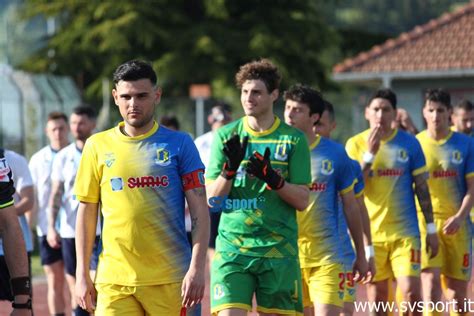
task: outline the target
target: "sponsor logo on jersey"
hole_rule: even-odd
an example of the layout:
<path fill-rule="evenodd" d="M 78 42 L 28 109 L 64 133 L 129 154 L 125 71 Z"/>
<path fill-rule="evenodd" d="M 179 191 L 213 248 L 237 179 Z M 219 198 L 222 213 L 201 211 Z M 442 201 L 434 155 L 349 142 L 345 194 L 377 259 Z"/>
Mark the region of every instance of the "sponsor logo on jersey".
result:
<path fill-rule="evenodd" d="M 169 184 L 169 180 L 167 175 L 162 175 L 164 176 L 152 176 L 132 177 L 128 178 L 127 183 L 128 187 L 133 189 L 134 188 L 155 187 L 167 187 Z"/>
<path fill-rule="evenodd" d="M 214 287 L 214 292 L 213 290 L 214 295 L 214 299 L 218 300 L 224 297 L 225 295 L 224 287 L 220 284 L 216 284 Z"/>
<path fill-rule="evenodd" d="M 399 149 L 397 155 L 397 161 L 404 163 L 408 161 L 409 159 L 408 153 L 407 153 L 405 149 Z"/>
<path fill-rule="evenodd" d="M 333 174 L 334 170 L 333 165 L 333 161 L 328 159 L 323 159 L 321 163 L 321 173 L 324 175 L 329 175 Z"/>
<path fill-rule="evenodd" d="M 310 191 L 317 192 L 323 192 L 327 190 L 327 183 L 315 182 L 313 182 L 310 187 Z"/>
<path fill-rule="evenodd" d="M 122 191 L 123 189 L 123 179 L 120 177 L 115 177 L 110 179 L 110 183 L 111 185 L 112 191 Z"/>
<path fill-rule="evenodd" d="M 161 166 L 166 166 L 170 164 L 171 162 L 170 157 L 170 153 L 167 149 L 163 148 L 158 148 L 156 151 L 157 156 L 155 159 L 155 163 Z"/>
<path fill-rule="evenodd" d="M 442 178 L 457 177 L 458 175 L 458 174 L 457 170 L 437 170 L 433 172 L 433 177 L 436 178 Z"/>
<path fill-rule="evenodd" d="M 463 161 L 463 159 L 460 151 L 456 150 L 454 150 L 451 155 L 451 162 L 455 164 L 461 164 Z"/>
<path fill-rule="evenodd" d="M 377 176 L 382 177 L 391 177 L 402 176 L 403 174 L 403 169 L 377 169 Z"/>
<path fill-rule="evenodd" d="M 116 160 L 115 155 L 114 153 L 105 153 L 105 165 L 110 168 L 113 164 L 115 161 Z"/>
<path fill-rule="evenodd" d="M 274 156 L 276 160 L 282 161 L 286 161 L 288 157 L 287 150 L 287 146 L 284 144 L 278 144 L 276 147 L 275 153 Z"/>
<path fill-rule="evenodd" d="M 9 176 L 8 175 L 10 171 L 10 168 L 8 164 L 7 163 L 5 158 L 1 158 L 0 161 L 0 182 L 9 182 L 10 180 Z"/>

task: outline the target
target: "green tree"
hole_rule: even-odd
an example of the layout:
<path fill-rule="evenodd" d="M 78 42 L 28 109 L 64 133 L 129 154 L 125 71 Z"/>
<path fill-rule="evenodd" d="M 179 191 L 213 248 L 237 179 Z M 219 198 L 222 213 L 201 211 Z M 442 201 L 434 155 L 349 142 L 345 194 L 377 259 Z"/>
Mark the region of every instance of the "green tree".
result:
<path fill-rule="evenodd" d="M 337 50 L 337 34 L 324 23 L 317 8 L 308 1 L 302 0 L 151 0 L 136 1 L 124 0 L 57 1 L 43 0 L 30 0 L 25 2 L 25 19 L 37 16 L 54 17 L 57 22 L 57 31 L 47 42 L 47 46 L 29 59 L 22 66 L 29 71 L 47 71 L 75 77 L 85 90 L 88 99 L 100 95 L 101 77 L 109 78 L 117 65 L 129 59 L 142 58 L 152 61 L 159 74 L 161 83 L 168 95 L 186 95 L 190 83 L 211 83 L 218 95 L 226 93 L 233 84 L 233 76 L 240 65 L 250 60 L 267 56 L 279 65 L 287 84 L 299 81 L 324 87 L 328 85 L 327 74 L 332 63 L 327 52 Z"/>

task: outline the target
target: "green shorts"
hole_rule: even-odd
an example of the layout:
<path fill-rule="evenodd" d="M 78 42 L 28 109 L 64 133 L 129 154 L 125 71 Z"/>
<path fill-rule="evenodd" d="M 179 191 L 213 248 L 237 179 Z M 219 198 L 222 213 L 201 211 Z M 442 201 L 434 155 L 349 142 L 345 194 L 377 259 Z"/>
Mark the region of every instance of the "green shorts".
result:
<path fill-rule="evenodd" d="M 255 293 L 257 302 L 257 311 L 264 313 L 273 313 L 285 315 L 303 315 L 303 310 L 301 290 L 301 276 L 298 258 L 270 258 L 254 257 L 231 253 L 221 252 L 216 252 L 212 263 L 211 272 L 211 313 L 216 314 L 223 309 L 236 308 L 251 311 L 253 294 Z"/>

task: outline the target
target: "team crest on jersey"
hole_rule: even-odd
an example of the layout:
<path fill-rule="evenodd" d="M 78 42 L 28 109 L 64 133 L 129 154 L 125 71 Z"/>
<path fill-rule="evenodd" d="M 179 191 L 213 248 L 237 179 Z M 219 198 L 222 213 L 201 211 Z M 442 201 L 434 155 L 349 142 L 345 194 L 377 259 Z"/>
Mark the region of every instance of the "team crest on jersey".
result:
<path fill-rule="evenodd" d="M 333 162 L 332 160 L 324 159 L 321 163 L 321 173 L 324 175 L 329 175 L 333 174 L 334 170 L 333 166 Z"/>
<path fill-rule="evenodd" d="M 110 168 L 115 161 L 116 160 L 115 155 L 114 153 L 106 153 L 105 156 L 105 165 Z"/>
<path fill-rule="evenodd" d="M 123 189 L 123 179 L 120 177 L 115 177 L 110 179 L 111 187 L 112 191 L 122 191 Z"/>
<path fill-rule="evenodd" d="M 167 149 L 163 148 L 158 148 L 156 151 L 157 156 L 155 159 L 155 163 L 161 166 L 168 166 L 171 162 L 170 157 L 170 153 Z"/>
<path fill-rule="evenodd" d="M 460 151 L 456 150 L 454 150 L 451 155 L 451 162 L 455 164 L 461 164 L 463 161 L 463 159 Z"/>
<path fill-rule="evenodd" d="M 275 154 L 274 156 L 276 160 L 282 161 L 286 161 L 288 157 L 287 150 L 287 146 L 284 144 L 278 144 L 276 147 Z"/>
<path fill-rule="evenodd" d="M 398 161 L 403 163 L 407 162 L 409 158 L 408 154 L 405 149 L 399 149 L 397 155 L 397 159 Z"/>
<path fill-rule="evenodd" d="M 218 300 L 219 299 L 223 298 L 225 295 L 224 287 L 220 284 L 216 284 L 214 287 L 214 299 Z"/>

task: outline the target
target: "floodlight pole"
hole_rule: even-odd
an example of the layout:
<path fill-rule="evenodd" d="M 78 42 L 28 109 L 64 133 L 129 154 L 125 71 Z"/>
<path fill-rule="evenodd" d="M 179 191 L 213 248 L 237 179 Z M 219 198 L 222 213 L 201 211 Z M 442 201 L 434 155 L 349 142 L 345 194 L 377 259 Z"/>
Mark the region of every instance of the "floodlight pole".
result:
<path fill-rule="evenodd" d="M 204 134 L 204 98 L 200 97 L 196 99 L 196 136 L 200 136 L 200 135 Z"/>

